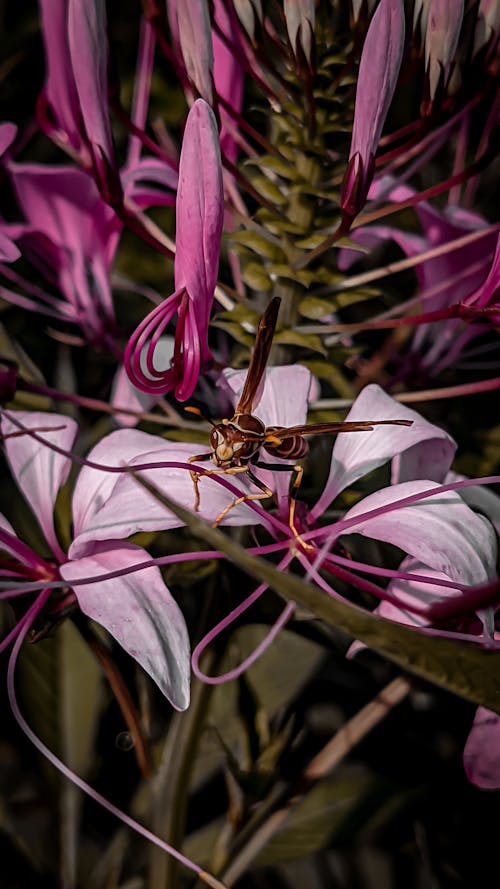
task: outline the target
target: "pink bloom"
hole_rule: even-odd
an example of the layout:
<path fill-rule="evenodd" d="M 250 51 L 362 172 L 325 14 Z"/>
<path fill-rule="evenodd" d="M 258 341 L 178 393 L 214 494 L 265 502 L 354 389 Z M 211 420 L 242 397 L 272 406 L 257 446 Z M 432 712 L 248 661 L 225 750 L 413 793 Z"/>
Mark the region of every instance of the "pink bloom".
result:
<path fill-rule="evenodd" d="M 62 319 L 78 324 L 89 342 L 103 342 L 113 332 L 115 324 L 109 275 L 122 226 L 115 214 L 103 201 L 93 180 L 83 171 L 64 166 L 25 165 L 10 163 L 9 170 L 18 201 L 27 222 L 10 226 L 12 231 L 26 256 L 58 290 L 63 299 L 47 297 L 48 309 L 59 314 Z M 43 304 L 36 302 L 34 308 L 43 311 Z"/>
<path fill-rule="evenodd" d="M 108 203 L 120 201 L 121 191 L 108 111 L 108 84 L 107 75 L 108 57 L 106 9 L 103 0 L 91 0 L 83 4 L 77 0 L 40 0 L 47 69 L 47 78 L 39 108 L 39 117 L 42 128 L 62 146 L 66 146 L 79 156 L 81 163 L 92 165 L 98 187 Z"/>
<path fill-rule="evenodd" d="M 134 565 L 150 561 L 146 550 L 122 540 L 111 526 L 107 537 L 88 538 L 86 546 L 79 546 L 77 556 L 72 554 L 73 545 L 66 556 L 60 545 L 54 528 L 53 511 L 58 492 L 67 479 L 71 464 L 71 459 L 43 444 L 42 439 L 67 452 L 71 449 L 77 430 L 76 422 L 66 416 L 46 413 L 4 412 L 1 423 L 2 436 L 18 432 L 19 428 L 53 430 L 38 432 L 39 441 L 29 434 L 5 439 L 5 447 L 12 474 L 36 517 L 54 558 L 49 561 L 43 560 L 18 538 L 8 520 L 0 514 L 0 547 L 11 556 L 3 566 L 0 561 L 0 573 L 5 576 L 24 577 L 48 583 L 62 579 L 71 585 L 79 607 L 88 617 L 101 624 L 150 675 L 176 709 L 185 709 L 189 702 L 189 642 L 183 617 L 161 577 L 159 569 L 154 565 L 130 572 Z M 104 498 L 111 475 L 107 475 L 98 491 L 92 486 L 92 470 L 85 466 L 85 478 L 78 481 L 73 494 L 72 509 L 75 536 L 82 536 L 86 529 L 88 485 L 96 498 Z M 116 572 L 118 576 L 94 582 L 94 577 Z M 130 438 L 143 434 L 129 431 Z"/>
<path fill-rule="evenodd" d="M 474 305 L 473 318 L 487 321 L 489 316 L 482 317 L 476 310 L 479 288 L 487 275 L 496 238 L 493 233 L 458 250 L 451 250 L 417 265 L 415 270 L 420 292 L 425 299 L 422 311 L 436 311 L 452 306 L 463 300 L 465 305 Z M 488 227 L 486 220 L 477 214 L 452 205 L 437 209 L 423 200 L 414 208 L 423 232 L 419 234 L 380 224 L 359 228 L 352 233 L 352 239 L 370 249 L 386 240 L 394 240 L 408 257 L 445 245 L 465 235 Z M 465 346 L 485 329 L 478 326 L 465 328 L 461 321 L 454 318 L 443 322 L 418 325 L 413 338 L 410 355 L 406 361 L 410 371 L 415 366 L 418 371 L 435 376 L 456 360 Z M 416 191 L 405 185 L 396 185 L 390 177 L 383 177 L 371 186 L 369 197 L 376 200 L 383 194 L 397 203 L 414 196 Z M 356 258 L 353 251 L 342 250 L 339 257 L 339 267 L 346 270 Z M 481 291 L 484 305 L 486 291 Z M 466 299 L 472 290 L 476 292 Z"/>
<path fill-rule="evenodd" d="M 190 397 L 195 387 L 201 367 L 210 363 L 212 357 L 208 345 L 208 328 L 218 269 L 223 217 L 223 199 L 222 176 L 218 131 L 213 113 L 204 100 L 200 99 L 194 103 L 187 120 L 181 154 L 176 210 L 175 292 L 143 320 L 129 341 L 125 355 L 125 365 L 132 383 L 144 392 L 162 394 L 174 389 L 176 398 L 183 401 Z M 154 360 L 156 347 L 167 325 L 177 311 L 178 317 L 175 336 L 174 355 L 169 368 L 159 371 Z"/>
<path fill-rule="evenodd" d="M 381 0 L 371 21 L 364 44 L 360 63 L 356 95 L 354 119 L 348 169 L 342 186 L 341 207 L 349 217 L 355 217 L 364 205 L 373 173 L 375 155 L 388 111 L 392 101 L 400 69 L 404 46 L 405 22 L 402 0 Z"/>

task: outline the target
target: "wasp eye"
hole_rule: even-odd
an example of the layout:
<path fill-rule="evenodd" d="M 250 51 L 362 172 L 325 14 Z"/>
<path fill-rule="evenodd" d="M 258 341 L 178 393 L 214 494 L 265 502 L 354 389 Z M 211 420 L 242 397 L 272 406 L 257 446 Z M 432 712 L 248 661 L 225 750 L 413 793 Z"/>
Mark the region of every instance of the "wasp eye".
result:
<path fill-rule="evenodd" d="M 219 442 L 218 439 L 218 434 L 216 429 L 212 429 L 212 430 L 210 434 L 210 444 L 214 451 L 217 447 Z"/>

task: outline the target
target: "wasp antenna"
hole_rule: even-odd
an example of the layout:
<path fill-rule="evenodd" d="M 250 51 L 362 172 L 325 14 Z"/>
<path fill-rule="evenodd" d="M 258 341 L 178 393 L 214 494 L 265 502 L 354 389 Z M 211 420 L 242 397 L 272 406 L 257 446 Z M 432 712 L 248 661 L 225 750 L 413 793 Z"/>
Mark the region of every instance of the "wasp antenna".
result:
<path fill-rule="evenodd" d="M 192 406 L 188 406 L 184 408 L 185 411 L 198 416 L 204 420 L 211 425 L 214 426 L 216 425 L 213 420 L 204 414 L 199 408 Z"/>

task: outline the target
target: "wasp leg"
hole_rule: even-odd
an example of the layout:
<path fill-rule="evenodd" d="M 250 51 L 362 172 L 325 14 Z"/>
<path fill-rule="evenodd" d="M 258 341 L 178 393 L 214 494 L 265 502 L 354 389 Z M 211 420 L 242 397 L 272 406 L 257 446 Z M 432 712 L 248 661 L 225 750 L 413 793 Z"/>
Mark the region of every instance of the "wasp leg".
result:
<path fill-rule="evenodd" d="M 310 551 L 315 550 L 313 546 L 305 541 L 295 527 L 295 512 L 297 493 L 301 483 L 304 471 L 302 466 L 297 464 L 292 468 L 295 475 L 290 488 L 289 499 L 289 511 L 288 524 L 297 542 L 306 550 Z"/>
<path fill-rule="evenodd" d="M 194 507 L 195 513 L 199 511 L 200 500 L 199 483 L 200 474 L 193 470 L 189 472 L 193 483 L 195 494 L 195 500 Z M 205 461 L 211 459 L 212 455 L 211 451 L 206 453 L 188 458 L 188 463 L 199 462 Z"/>
<path fill-rule="evenodd" d="M 289 495 L 290 498 L 288 523 L 295 539 L 305 550 L 311 551 L 315 548 L 304 540 L 295 526 L 295 509 L 298 490 L 302 480 L 304 469 L 299 463 L 292 466 L 284 464 L 276 464 L 261 462 L 257 462 L 252 465 L 265 469 L 273 471 L 287 471 L 296 474 L 291 484 Z"/>
<path fill-rule="evenodd" d="M 244 502 L 262 500 L 272 496 L 272 491 L 255 476 L 253 474 L 247 466 L 242 466 L 238 467 L 231 467 L 225 470 L 220 470 L 226 474 L 233 475 L 243 472 L 247 473 L 252 483 L 260 489 L 261 493 L 247 494 L 241 496 L 226 506 L 214 522 L 212 527 L 217 527 L 226 515 L 235 507 Z"/>

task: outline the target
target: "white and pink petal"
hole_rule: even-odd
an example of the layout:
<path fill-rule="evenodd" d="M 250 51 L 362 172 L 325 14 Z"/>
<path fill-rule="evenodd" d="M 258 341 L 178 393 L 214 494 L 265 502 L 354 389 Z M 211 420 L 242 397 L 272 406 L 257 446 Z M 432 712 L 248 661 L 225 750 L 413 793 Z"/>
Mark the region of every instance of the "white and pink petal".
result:
<path fill-rule="evenodd" d="M 400 482 L 420 477 L 441 481 L 451 464 L 456 448 L 455 442 L 444 430 L 429 422 L 415 411 L 397 402 L 383 391 L 378 385 L 372 384 L 365 387 L 357 398 L 346 418 L 350 421 L 411 419 L 413 425 L 409 427 L 387 425 L 374 428 L 372 432 L 340 433 L 334 445 L 329 476 L 324 491 L 312 511 L 312 518 L 318 518 L 344 489 L 390 460 L 398 459 L 393 465 L 393 482 Z"/>
<path fill-rule="evenodd" d="M 1 426 L 2 435 L 6 436 L 26 430 L 33 430 L 39 439 L 43 439 L 47 444 L 34 438 L 29 432 L 6 439 L 5 446 L 8 461 L 16 481 L 39 523 L 48 544 L 57 558 L 62 558 L 63 554 L 55 533 L 53 511 L 58 492 L 67 479 L 71 464 L 71 457 L 52 449 L 51 444 L 65 452 L 71 451 L 78 429 L 76 422 L 68 416 L 50 413 L 17 411 L 10 411 L 2 413 Z"/>
<path fill-rule="evenodd" d="M 147 672 L 176 709 L 185 710 L 189 704 L 190 670 L 190 648 L 187 630 L 182 613 L 162 579 L 159 569 L 155 565 L 107 580 L 98 580 L 99 576 L 131 567 L 149 560 L 149 554 L 139 547 L 124 543 L 109 543 L 84 558 L 66 563 L 60 568 L 62 577 L 70 584 L 76 581 L 89 581 L 73 586 L 80 608 L 89 617 L 105 628 L 116 640 Z"/>

